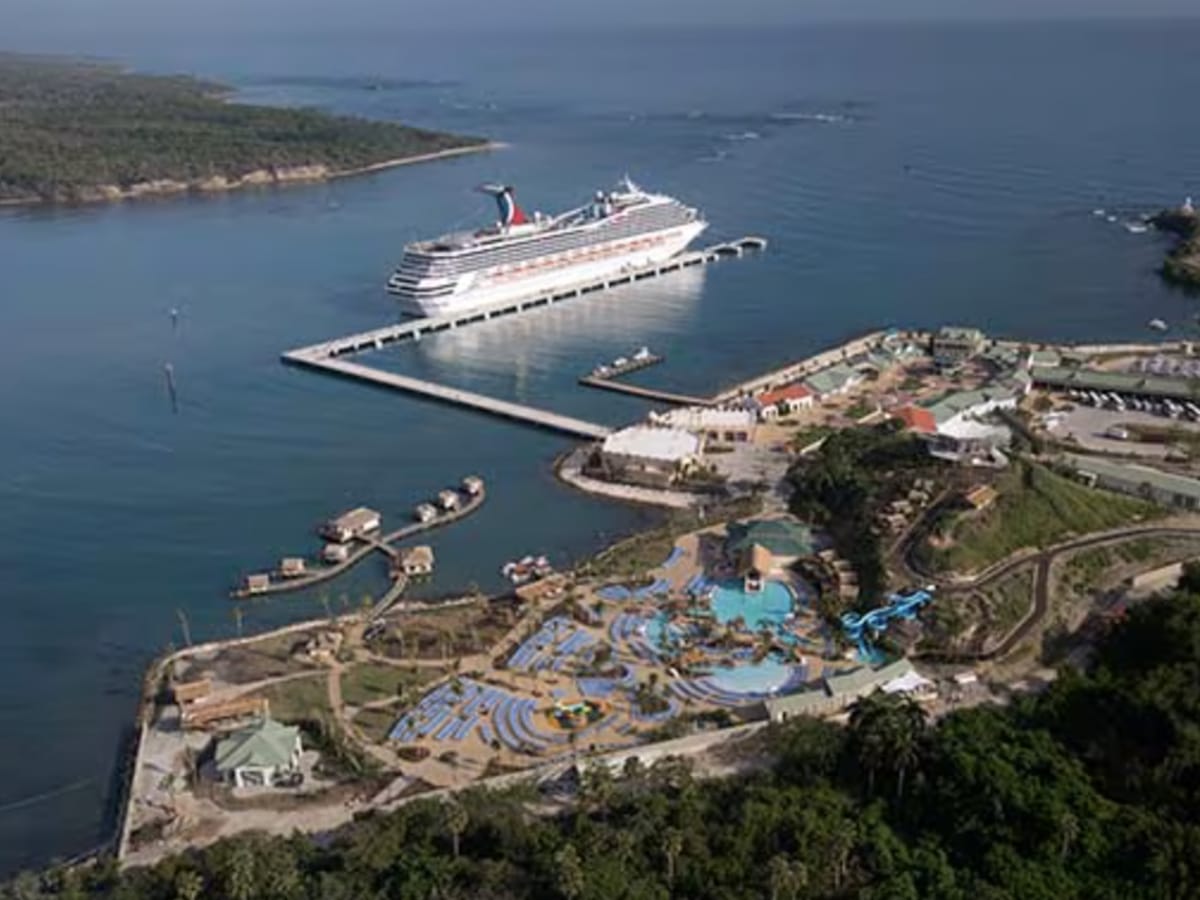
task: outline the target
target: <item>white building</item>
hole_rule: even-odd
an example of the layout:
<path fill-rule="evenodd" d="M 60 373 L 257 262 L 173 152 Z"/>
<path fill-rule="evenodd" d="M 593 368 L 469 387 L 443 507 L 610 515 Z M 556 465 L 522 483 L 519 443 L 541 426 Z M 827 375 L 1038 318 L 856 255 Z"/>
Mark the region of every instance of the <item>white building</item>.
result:
<path fill-rule="evenodd" d="M 659 485 L 672 483 L 696 468 L 703 445 L 702 439 L 692 432 L 678 428 L 658 427 L 651 425 L 637 425 L 615 432 L 604 439 L 600 452 L 602 465 L 611 478 L 621 481 Z"/>
<path fill-rule="evenodd" d="M 648 418 L 651 423 L 674 429 L 682 429 L 699 435 L 710 441 L 743 442 L 752 440 L 758 416 L 754 410 L 744 408 L 732 409 L 696 406 L 679 408 L 660 413 L 651 413 Z"/>
<path fill-rule="evenodd" d="M 758 416 L 761 421 L 771 421 L 782 416 L 788 416 L 794 413 L 813 408 L 815 401 L 815 396 L 811 389 L 800 383 L 795 383 L 773 390 L 766 391 L 754 397 L 759 411 Z"/>
<path fill-rule="evenodd" d="M 379 513 L 366 507 L 360 507 L 349 511 L 328 522 L 323 526 L 322 533 L 333 542 L 344 543 L 359 537 L 378 531 L 381 526 L 381 517 Z"/>

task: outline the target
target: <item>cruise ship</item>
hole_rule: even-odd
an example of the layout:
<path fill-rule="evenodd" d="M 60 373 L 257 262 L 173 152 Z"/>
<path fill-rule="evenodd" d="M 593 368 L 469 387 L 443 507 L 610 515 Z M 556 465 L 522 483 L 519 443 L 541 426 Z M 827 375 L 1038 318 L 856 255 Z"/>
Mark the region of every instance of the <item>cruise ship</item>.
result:
<path fill-rule="evenodd" d="M 660 263 L 682 252 L 708 225 L 699 212 L 671 197 L 647 192 L 625 178 L 614 191 L 598 191 L 590 203 L 556 216 L 527 215 L 517 203 L 512 186 L 487 185 L 480 189 L 496 198 L 500 220 L 492 227 L 406 245 L 401 263 L 387 282 L 388 291 L 399 298 L 404 312 L 420 316 L 440 316 L 558 289 L 635 268 Z"/>

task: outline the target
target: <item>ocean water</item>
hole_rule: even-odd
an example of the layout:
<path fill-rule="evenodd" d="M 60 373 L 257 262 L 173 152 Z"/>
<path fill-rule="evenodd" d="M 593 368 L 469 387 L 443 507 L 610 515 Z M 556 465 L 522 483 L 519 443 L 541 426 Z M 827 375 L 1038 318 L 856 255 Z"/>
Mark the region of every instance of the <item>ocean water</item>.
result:
<path fill-rule="evenodd" d="M 767 254 L 654 281 L 537 314 L 375 354 L 374 363 L 616 424 L 642 414 L 642 403 L 577 387 L 577 374 L 645 343 L 669 359 L 640 378 L 675 389 L 705 392 L 877 325 L 931 326 L 953 320 L 1032 339 L 1145 337 L 1152 317 L 1186 328 L 1195 303 L 1162 287 L 1153 274 L 1165 244 L 1091 214 L 1097 208 L 1135 215 L 1200 192 L 1200 120 L 1188 113 L 1200 89 L 1196 23 L 691 29 L 521 35 L 291 35 L 211 41 L 190 37 L 33 48 L 108 54 L 150 71 L 191 71 L 235 83 L 248 101 L 310 105 L 490 136 L 510 144 L 498 152 L 317 186 L 105 207 L 0 212 L 0 602 L 0 872 L 75 853 L 102 841 L 111 825 L 112 779 L 146 662 L 181 636 L 181 615 L 197 639 L 234 633 L 227 588 L 239 574 L 314 547 L 313 524 L 360 501 L 396 520 L 432 491 L 476 471 L 493 487 L 484 511 L 432 539 L 440 565 L 430 592 L 499 585 L 498 566 L 511 557 L 542 551 L 563 565 L 648 520 L 646 514 L 576 494 L 554 482 L 550 463 L 569 443 L 551 435 L 279 365 L 280 351 L 394 319 L 382 283 L 405 241 L 494 217 L 472 186 L 497 179 L 516 185 L 524 205 L 550 212 L 572 205 L 624 174 L 703 208 L 714 239 L 758 232 L 772 240 Z M 282 597 L 247 609 L 247 629 L 319 614 L 320 595 Z M 365 569 L 327 591 L 326 603 L 351 606 L 384 585 L 381 569 Z M 163 365 L 173 365 L 179 398 L 174 412 L 165 390 Z"/>

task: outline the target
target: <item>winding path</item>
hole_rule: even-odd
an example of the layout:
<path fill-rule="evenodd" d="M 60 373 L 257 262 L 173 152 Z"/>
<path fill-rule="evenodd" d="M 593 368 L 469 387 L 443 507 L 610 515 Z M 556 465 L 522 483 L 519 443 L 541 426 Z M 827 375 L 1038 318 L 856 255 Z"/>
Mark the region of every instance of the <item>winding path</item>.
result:
<path fill-rule="evenodd" d="M 1154 525 L 1132 526 L 1075 538 L 1043 550 L 1006 559 L 990 567 L 971 580 L 947 585 L 939 589 L 944 593 L 962 593 L 986 587 L 1027 565 L 1036 565 L 1031 608 L 1024 618 L 994 647 L 985 651 L 962 652 L 936 651 L 913 654 L 916 660 L 941 663 L 970 663 L 987 661 L 1005 656 L 1026 639 L 1032 630 L 1039 625 L 1049 609 L 1049 576 L 1051 565 L 1060 556 L 1099 546 L 1147 537 L 1164 538 L 1200 538 L 1200 523 L 1189 525 Z"/>

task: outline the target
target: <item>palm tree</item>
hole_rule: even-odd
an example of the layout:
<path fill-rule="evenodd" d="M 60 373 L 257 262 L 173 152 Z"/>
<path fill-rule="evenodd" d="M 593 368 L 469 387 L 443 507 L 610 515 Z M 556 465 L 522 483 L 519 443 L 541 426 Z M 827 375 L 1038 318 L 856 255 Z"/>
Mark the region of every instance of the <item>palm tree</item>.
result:
<path fill-rule="evenodd" d="M 574 900 L 582 895 L 585 885 L 585 875 L 579 855 L 573 844 L 567 842 L 555 857 L 557 876 L 557 887 L 560 893 L 569 900 Z"/>
<path fill-rule="evenodd" d="M 1064 811 L 1058 818 L 1057 822 L 1060 841 L 1060 858 L 1065 861 L 1070 851 L 1071 847 L 1078 838 L 1080 829 L 1078 819 L 1069 811 Z"/>
<path fill-rule="evenodd" d="M 790 861 L 785 854 L 778 854 L 769 860 L 768 873 L 771 900 L 795 900 L 807 883 L 807 873 L 802 863 Z"/>
<path fill-rule="evenodd" d="M 615 792 L 616 785 L 612 772 L 605 763 L 593 762 L 583 773 L 581 781 L 581 798 L 586 806 L 598 812 L 601 818 L 605 818 Z"/>
<path fill-rule="evenodd" d="M 180 622 L 185 644 L 190 647 L 192 643 L 189 622 L 185 612 L 182 608 L 176 608 L 177 615 Z"/>
<path fill-rule="evenodd" d="M 683 849 L 683 834 L 678 828 L 670 828 L 664 832 L 662 840 L 662 851 L 666 862 L 668 886 L 673 887 L 676 874 L 677 863 Z"/>
<path fill-rule="evenodd" d="M 199 900 L 203 892 L 204 882 L 200 875 L 191 869 L 182 869 L 175 878 L 175 900 Z"/>
<path fill-rule="evenodd" d="M 444 824 L 451 837 L 453 854 L 456 859 L 460 856 L 460 839 L 469 824 L 469 815 L 465 807 L 457 801 L 450 801 L 443 805 Z"/>
<path fill-rule="evenodd" d="M 876 692 L 858 700 L 851 709 L 849 724 L 851 745 L 859 765 L 867 774 L 868 795 L 873 795 L 876 773 L 882 770 L 893 772 L 897 779 L 897 797 L 902 795 L 907 772 L 918 763 L 926 723 L 924 711 L 909 697 Z"/>
<path fill-rule="evenodd" d="M 242 842 L 235 845 L 224 866 L 223 878 L 225 885 L 225 894 L 232 900 L 251 900 L 258 895 L 256 880 L 256 859 L 250 843 Z"/>

